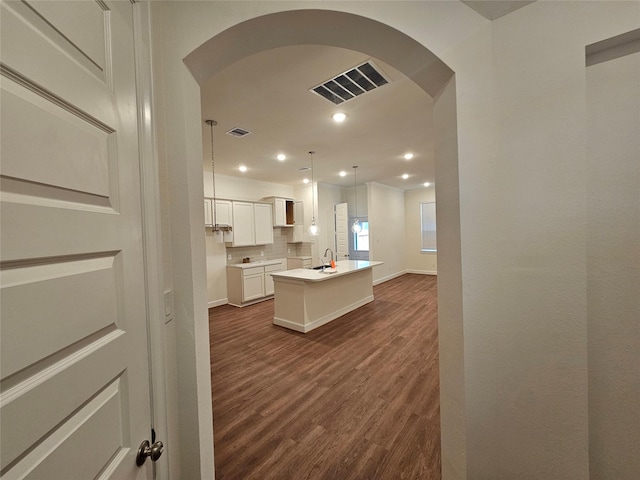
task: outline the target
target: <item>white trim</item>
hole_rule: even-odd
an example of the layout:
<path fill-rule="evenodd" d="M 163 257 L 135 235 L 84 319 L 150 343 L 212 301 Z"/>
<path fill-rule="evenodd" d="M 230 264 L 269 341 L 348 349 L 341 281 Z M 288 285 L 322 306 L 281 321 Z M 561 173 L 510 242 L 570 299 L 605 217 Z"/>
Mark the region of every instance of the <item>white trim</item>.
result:
<path fill-rule="evenodd" d="M 223 298 L 225 299 L 222 299 L 211 301 L 208 302 L 208 308 L 211 308 L 224 305 L 229 303 L 228 300 L 228 298 Z"/>
<path fill-rule="evenodd" d="M 322 317 L 306 325 L 300 325 L 300 324 L 276 317 L 273 320 L 273 324 L 291 329 L 299 332 L 306 333 L 342 316 L 360 307 L 373 301 L 375 296 L 371 295 Z"/>
<path fill-rule="evenodd" d="M 147 1 L 132 4 L 133 18 L 138 132 L 138 149 L 140 161 L 140 176 L 142 221 L 145 279 L 145 286 L 150 370 L 151 404 L 152 427 L 160 440 L 169 445 L 166 390 L 165 349 L 165 316 L 164 283 L 161 221 L 158 161 L 156 146 L 155 130 L 153 110 L 153 79 L 150 47 L 150 10 Z M 155 476 L 156 480 L 167 480 L 169 476 L 169 458 L 175 455 L 166 454 L 156 463 Z"/>
<path fill-rule="evenodd" d="M 243 307 L 256 304 L 264 301 L 273 299 L 274 295 L 272 294 L 267 296 L 248 301 L 240 304 L 232 302 L 225 302 L 231 305 L 237 307 Z M 210 304 L 212 303 L 211 301 Z"/>
<path fill-rule="evenodd" d="M 402 271 L 398 272 L 392 274 L 373 281 L 373 285 L 375 286 L 403 275 L 406 273 L 408 273 L 406 269 Z"/>
<path fill-rule="evenodd" d="M 437 275 L 437 271 L 435 270 L 415 270 L 409 269 L 405 271 L 407 272 L 406 273 L 416 274 L 431 275 Z"/>

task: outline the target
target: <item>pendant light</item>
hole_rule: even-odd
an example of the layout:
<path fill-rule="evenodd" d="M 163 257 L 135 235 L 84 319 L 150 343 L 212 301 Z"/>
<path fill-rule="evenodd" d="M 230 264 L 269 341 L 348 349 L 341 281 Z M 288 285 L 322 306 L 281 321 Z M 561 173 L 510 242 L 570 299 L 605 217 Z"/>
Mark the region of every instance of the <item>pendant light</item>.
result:
<path fill-rule="evenodd" d="M 357 234 L 361 232 L 362 228 L 359 222 L 358 216 L 357 199 L 357 187 L 356 182 L 357 176 L 356 174 L 358 166 L 353 166 L 354 172 L 354 186 L 355 208 L 355 217 L 356 217 L 351 227 L 352 232 Z"/>
<path fill-rule="evenodd" d="M 205 120 L 205 123 L 210 126 L 211 140 L 211 156 L 212 178 L 212 191 L 213 195 L 212 204 L 212 212 L 213 214 L 212 227 L 215 243 L 221 243 L 224 241 L 231 241 L 232 239 L 231 227 L 228 225 L 219 225 L 217 222 L 216 187 L 215 178 L 215 164 L 213 127 L 217 125 L 217 121 L 213 120 Z"/>
<path fill-rule="evenodd" d="M 315 153 L 315 151 L 309 151 L 310 156 L 311 160 L 311 184 L 312 206 L 312 221 L 310 226 L 308 230 L 310 235 L 314 236 L 318 236 L 320 232 L 318 227 L 315 222 L 315 206 L 314 183 L 314 177 L 313 160 L 313 156 Z"/>

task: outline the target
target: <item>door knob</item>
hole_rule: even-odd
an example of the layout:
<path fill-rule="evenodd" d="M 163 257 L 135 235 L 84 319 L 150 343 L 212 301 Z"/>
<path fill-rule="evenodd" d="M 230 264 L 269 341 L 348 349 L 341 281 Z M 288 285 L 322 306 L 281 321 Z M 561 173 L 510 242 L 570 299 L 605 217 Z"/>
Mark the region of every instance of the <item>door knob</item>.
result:
<path fill-rule="evenodd" d="M 157 441 L 152 446 L 148 440 L 144 440 L 141 444 L 137 452 L 136 459 L 136 463 L 138 467 L 142 466 L 145 462 L 147 457 L 150 457 L 153 462 L 157 461 L 163 453 L 164 447 L 162 441 Z"/>

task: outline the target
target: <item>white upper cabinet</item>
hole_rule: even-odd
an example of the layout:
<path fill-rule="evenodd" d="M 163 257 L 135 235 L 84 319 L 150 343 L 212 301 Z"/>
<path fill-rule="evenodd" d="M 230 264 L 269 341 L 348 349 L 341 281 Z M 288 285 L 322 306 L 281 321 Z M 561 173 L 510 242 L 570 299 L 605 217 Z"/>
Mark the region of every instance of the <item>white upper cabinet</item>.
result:
<path fill-rule="evenodd" d="M 294 200 L 286 198 L 272 197 L 267 197 L 262 200 L 271 202 L 273 205 L 273 227 L 290 226 L 294 226 Z"/>
<path fill-rule="evenodd" d="M 272 208 L 272 204 L 266 203 L 255 203 L 254 206 L 255 234 L 255 244 L 258 245 L 273 244 L 274 240 L 273 233 Z"/>
<path fill-rule="evenodd" d="M 214 210 L 214 200 L 211 198 L 204 198 L 205 224 L 206 227 L 212 227 L 214 223 L 224 226 L 232 226 L 232 202 L 229 200 L 215 200 L 215 213 Z"/>
<path fill-rule="evenodd" d="M 273 244 L 273 237 L 272 204 L 268 203 L 259 203 L 236 201 L 231 202 L 232 207 L 233 235 L 232 247 Z"/>
<path fill-rule="evenodd" d="M 211 199 L 205 197 L 204 202 L 204 208 L 205 222 L 204 220 L 205 227 L 211 227 L 213 224 L 212 203 Z"/>
<path fill-rule="evenodd" d="M 232 226 L 232 202 L 228 200 L 221 200 L 217 199 L 219 200 L 215 200 L 215 220 L 218 225 L 225 225 Z"/>
<path fill-rule="evenodd" d="M 250 202 L 233 201 L 232 204 L 233 226 L 233 239 L 232 246 L 250 246 L 255 245 L 255 235 L 254 204 Z"/>
<path fill-rule="evenodd" d="M 287 239 L 289 243 L 298 243 L 303 242 L 304 236 L 304 206 L 302 201 L 294 201 L 294 225 L 290 232 L 287 233 Z"/>

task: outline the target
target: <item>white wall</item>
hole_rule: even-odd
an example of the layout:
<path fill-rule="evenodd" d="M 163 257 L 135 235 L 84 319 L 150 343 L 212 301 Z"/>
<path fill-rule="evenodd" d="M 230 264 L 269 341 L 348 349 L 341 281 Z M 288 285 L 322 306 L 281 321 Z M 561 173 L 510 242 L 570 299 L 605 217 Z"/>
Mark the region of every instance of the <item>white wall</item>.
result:
<path fill-rule="evenodd" d="M 393 278 L 404 273 L 405 265 L 405 254 L 404 250 L 405 236 L 404 192 L 400 190 L 370 181 L 367 185 L 368 195 L 368 213 L 370 237 L 370 245 L 369 260 L 374 261 L 381 261 L 385 263 L 373 268 L 373 278 L 374 284 Z"/>
<path fill-rule="evenodd" d="M 460 2 L 394 2 L 163 2 L 153 6 L 158 13 L 155 51 L 160 85 L 158 138 L 165 142 L 160 159 L 168 164 L 168 176 L 172 281 L 176 295 L 176 334 L 180 388 L 180 448 L 184 478 L 204 478 L 212 471 L 207 426 L 212 424 L 206 415 L 208 362 L 205 327 L 206 307 L 205 245 L 202 236 L 202 146 L 198 86 L 183 64 L 185 56 L 219 32 L 258 15 L 301 8 L 331 8 L 373 18 L 419 41 L 456 72 L 455 91 L 445 90 L 447 104 L 456 104 L 457 132 L 439 132 L 455 140 L 435 148 L 446 156 L 437 160 L 438 216 L 447 226 L 447 245 L 439 247 L 439 291 L 443 460 L 443 478 L 502 479 L 524 478 L 581 479 L 589 477 L 587 329 L 586 104 L 584 45 L 640 27 L 640 2 L 537 2 L 490 23 Z M 460 230 L 456 233 L 457 177 L 459 172 Z M 378 39 L 372 35 L 359 43 L 365 49 Z M 224 48 L 248 48 L 249 39 Z M 370 203 L 369 219 L 383 205 Z M 455 250 L 461 240 L 462 262 Z M 297 32 L 302 42 L 310 32 Z M 624 439 L 613 440 L 613 446 L 622 446 Z M 393 202 L 403 209 L 403 198 Z M 396 63 L 408 60 L 397 54 Z"/>
<path fill-rule="evenodd" d="M 290 186 L 274 183 L 216 174 L 216 197 L 224 199 L 252 201 L 258 201 L 265 197 L 272 196 L 276 196 L 286 198 L 294 198 L 294 188 Z M 212 186 L 213 182 L 210 168 L 207 172 L 206 168 L 204 171 L 204 190 L 205 196 L 212 197 Z"/>
<path fill-rule="evenodd" d="M 437 252 L 422 252 L 421 247 L 422 233 L 420 203 L 435 202 L 436 199 L 435 190 L 432 186 L 428 188 L 410 190 L 405 192 L 405 269 L 410 273 L 437 274 Z"/>
<path fill-rule="evenodd" d="M 640 475 L 640 342 L 640 213 L 640 53 L 634 53 L 587 67 L 588 162 L 587 167 L 587 259 L 589 404 L 590 479 L 635 479 Z M 640 40 L 636 40 L 636 52 L 640 52 Z"/>

